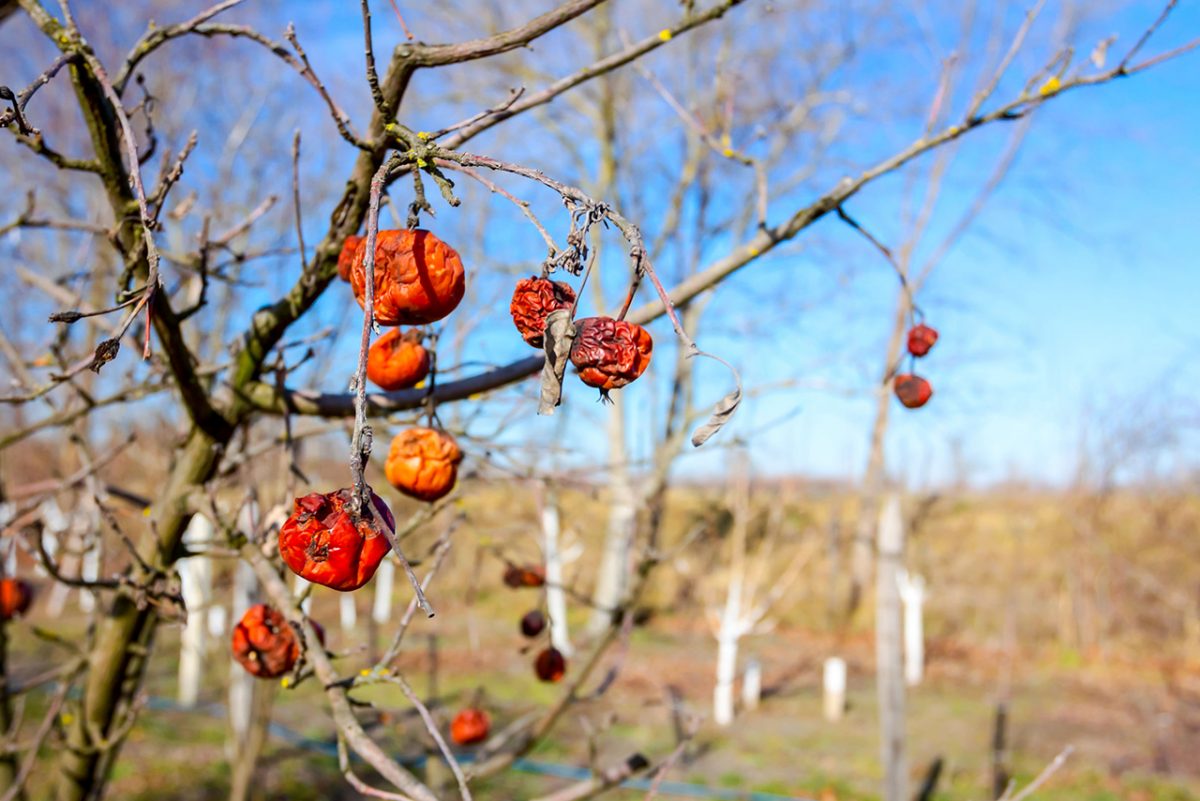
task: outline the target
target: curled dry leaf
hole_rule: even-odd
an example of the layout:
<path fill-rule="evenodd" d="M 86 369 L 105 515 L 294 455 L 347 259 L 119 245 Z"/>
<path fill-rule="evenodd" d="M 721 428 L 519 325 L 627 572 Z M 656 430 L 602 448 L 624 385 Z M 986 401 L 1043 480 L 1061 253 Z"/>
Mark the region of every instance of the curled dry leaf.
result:
<path fill-rule="evenodd" d="M 541 415 L 551 415 L 561 402 L 562 385 L 568 360 L 576 334 L 576 328 L 570 318 L 570 309 L 564 308 L 549 313 L 546 318 L 544 333 L 544 349 L 546 356 L 540 379 L 540 398 L 537 413 Z"/>

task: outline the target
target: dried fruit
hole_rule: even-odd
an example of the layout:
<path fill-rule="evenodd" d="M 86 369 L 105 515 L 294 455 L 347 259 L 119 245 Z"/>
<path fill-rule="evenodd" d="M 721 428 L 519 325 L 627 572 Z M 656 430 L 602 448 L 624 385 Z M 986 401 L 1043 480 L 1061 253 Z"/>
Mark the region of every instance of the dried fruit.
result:
<path fill-rule="evenodd" d="M 345 281 L 349 282 L 351 269 L 353 264 L 356 252 L 363 238 L 355 235 L 350 235 L 345 240 L 337 262 L 337 271 L 340 278 Z"/>
<path fill-rule="evenodd" d="M 550 647 L 539 653 L 535 661 L 535 671 L 539 679 L 544 682 L 558 682 L 564 677 L 566 670 L 566 659 L 557 649 Z"/>
<path fill-rule="evenodd" d="M 9 620 L 22 615 L 28 610 L 33 598 L 33 586 L 26 581 L 14 578 L 4 578 L 0 583 L 0 620 Z"/>
<path fill-rule="evenodd" d="M 608 391 L 625 386 L 639 377 L 650 362 L 653 341 L 649 333 L 641 326 L 607 317 L 595 317 L 576 320 L 577 333 L 570 352 L 570 358 L 583 382 L 601 390 L 602 395 L 606 395 Z"/>
<path fill-rule="evenodd" d="M 523 636 L 530 638 L 534 638 L 543 632 L 546 626 L 546 622 L 544 614 L 539 610 L 532 610 L 524 615 L 520 622 L 520 630 Z"/>
<path fill-rule="evenodd" d="M 233 630 L 231 641 L 231 647 L 234 658 L 251 674 L 260 678 L 276 678 L 290 671 L 300 657 L 300 643 L 293 630 L 284 617 L 278 610 L 264 604 L 257 604 L 249 608 Z M 310 621 L 320 642 L 324 645 L 324 631 L 315 621 Z"/>
<path fill-rule="evenodd" d="M 462 453 L 455 441 L 449 434 L 431 428 L 417 427 L 402 431 L 393 438 L 385 465 L 385 474 L 392 486 L 410 497 L 429 502 L 442 498 L 454 488 L 457 477 L 457 468 L 463 457 Z"/>
<path fill-rule="evenodd" d="M 938 339 L 938 332 L 933 328 L 922 323 L 910 329 L 907 336 L 907 351 L 915 357 L 923 357 L 930 351 Z"/>
<path fill-rule="evenodd" d="M 540 587 L 545 585 L 545 573 L 544 568 L 537 566 L 521 566 L 509 564 L 506 568 L 503 579 L 504 583 L 511 588 L 530 587 Z"/>
<path fill-rule="evenodd" d="M 373 576 L 381 561 L 390 551 L 389 541 L 366 509 L 361 517 L 353 514 L 348 506 L 352 498 L 352 489 L 346 488 L 328 494 L 314 493 L 294 500 L 294 514 L 285 522 L 279 533 L 279 553 L 291 570 L 307 580 L 341 591 L 355 590 L 367 583 Z M 372 492 L 371 499 L 379 515 L 390 528 L 394 528 L 393 518 L 385 502 Z"/>
<path fill-rule="evenodd" d="M 428 375 L 430 364 L 429 354 L 420 343 L 421 335 L 415 328 L 403 333 L 400 329 L 393 329 L 378 339 L 369 347 L 366 376 L 376 385 L 388 392 L 413 387 Z"/>
<path fill-rule="evenodd" d="M 472 707 L 461 710 L 451 722 L 451 738 L 455 744 L 462 745 L 474 744 L 486 739 L 490 731 L 490 718 L 483 710 Z"/>
<path fill-rule="evenodd" d="M 458 253 L 427 230 L 381 230 L 377 233 L 374 272 L 374 316 L 377 323 L 384 326 L 428 324 L 444 318 L 456 308 L 465 293 L 465 273 Z M 356 249 L 350 272 L 350 280 L 356 298 L 361 306 L 365 296 L 365 274 L 364 263 L 366 244 L 365 238 Z"/>
<path fill-rule="evenodd" d="M 560 309 L 568 308 L 575 302 L 576 296 L 572 288 L 565 282 L 555 281 L 542 277 L 529 277 L 519 281 L 515 287 L 510 306 L 510 313 L 515 325 L 526 343 L 537 348 L 542 348 L 546 318 L 550 312 Z"/>
<path fill-rule="evenodd" d="M 932 385 L 922 377 L 910 374 L 897 374 L 894 381 L 894 391 L 896 396 L 905 407 L 912 409 L 924 406 L 929 400 L 933 393 Z"/>

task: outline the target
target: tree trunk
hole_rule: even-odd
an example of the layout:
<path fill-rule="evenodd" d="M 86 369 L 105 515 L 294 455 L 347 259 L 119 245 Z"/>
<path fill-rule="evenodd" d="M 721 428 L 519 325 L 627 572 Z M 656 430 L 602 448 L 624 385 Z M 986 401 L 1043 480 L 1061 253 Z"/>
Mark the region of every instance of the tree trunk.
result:
<path fill-rule="evenodd" d="M 542 508 L 543 553 L 546 573 L 546 602 L 550 626 L 551 644 L 565 656 L 571 656 L 572 650 L 569 635 L 566 598 L 563 583 L 563 568 L 559 542 L 560 536 L 560 518 L 557 493 L 553 488 L 547 487 L 544 494 Z"/>
<path fill-rule="evenodd" d="M 608 629 L 624 595 L 628 579 L 629 553 L 635 530 L 637 500 L 629 469 L 625 437 L 624 403 L 619 393 L 614 398 L 608 421 L 609 461 L 609 483 L 608 526 L 593 599 L 594 606 L 587 630 L 590 635 L 598 636 Z"/>
<path fill-rule="evenodd" d="M 894 312 L 893 325 L 889 339 L 883 370 L 877 387 L 875 415 L 871 432 L 868 459 L 860 492 L 860 504 L 853 546 L 850 584 L 846 608 L 846 620 L 853 618 L 862 601 L 862 595 L 870 576 L 874 542 L 874 529 L 879 513 L 880 497 L 883 491 L 885 468 L 885 444 L 891 405 L 891 382 L 893 371 L 899 357 L 909 313 L 909 297 L 902 288 L 898 293 Z"/>
<path fill-rule="evenodd" d="M 876 662 L 880 731 L 881 756 L 884 772 L 883 801 L 908 801 L 908 776 L 906 759 L 905 714 L 905 689 L 902 668 L 901 607 L 897 581 L 900 570 L 904 536 L 899 499 L 892 494 L 886 501 L 879 521 L 877 579 Z"/>
<path fill-rule="evenodd" d="M 68 725 L 57 778 L 56 798 L 60 801 L 84 801 L 101 798 L 109 767 L 118 752 L 122 736 L 111 742 L 94 742 L 91 731 L 105 739 L 115 734 L 125 714 L 132 714 L 131 702 L 141 682 L 159 619 L 155 605 L 149 604 L 140 609 L 130 594 L 116 594 L 99 626 L 80 700 L 70 703 L 72 722 Z M 138 551 L 155 567 L 167 568 L 174 560 L 190 515 L 187 504 L 190 492 L 211 477 L 217 463 L 219 448 L 210 435 L 193 428 L 153 507 L 152 524 Z"/>

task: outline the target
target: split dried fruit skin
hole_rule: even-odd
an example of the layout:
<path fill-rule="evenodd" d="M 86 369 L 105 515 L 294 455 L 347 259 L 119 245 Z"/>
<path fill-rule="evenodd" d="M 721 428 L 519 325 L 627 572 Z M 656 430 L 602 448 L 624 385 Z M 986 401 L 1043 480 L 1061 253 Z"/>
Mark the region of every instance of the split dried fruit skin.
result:
<path fill-rule="evenodd" d="M 428 230 L 381 230 L 377 233 L 374 272 L 374 318 L 379 325 L 387 326 L 428 324 L 443 319 L 458 306 L 465 292 L 465 272 L 457 252 Z M 365 272 L 364 265 L 366 242 L 364 238 L 356 249 L 350 272 L 351 285 L 360 307 L 365 303 Z"/>
<path fill-rule="evenodd" d="M 552 647 L 541 651 L 535 661 L 535 673 L 542 682 L 558 682 L 564 677 L 566 670 L 566 661 L 564 656 L 556 649 Z"/>
<path fill-rule="evenodd" d="M 915 357 L 923 357 L 930 351 L 938 339 L 938 332 L 933 328 L 922 323 L 915 326 L 907 333 L 907 351 Z"/>
<path fill-rule="evenodd" d="M 9 620 L 22 615 L 27 611 L 32 602 L 33 596 L 33 586 L 26 581 L 14 578 L 6 578 L 0 581 L 0 620 Z"/>
<path fill-rule="evenodd" d="M 389 541 L 370 515 L 365 514 L 357 520 L 348 507 L 352 497 L 352 489 L 345 488 L 328 494 L 316 493 L 295 499 L 294 511 L 279 532 L 279 553 L 291 570 L 305 579 L 339 591 L 350 591 L 358 589 L 370 580 L 381 562 L 391 549 Z M 372 493 L 371 499 L 380 517 L 394 530 L 394 519 L 383 499 Z"/>
<path fill-rule="evenodd" d="M 447 495 L 456 485 L 458 464 L 462 461 L 463 455 L 454 438 L 443 432 L 431 428 L 418 427 L 403 430 L 392 440 L 385 466 L 385 475 L 392 486 L 409 497 L 428 502 L 433 502 Z"/>
<path fill-rule="evenodd" d="M 520 280 L 517 284 L 510 303 L 510 313 L 516 327 L 526 343 L 537 348 L 543 348 L 546 318 L 552 311 L 569 308 L 574 304 L 576 297 L 574 290 L 567 283 L 534 276 Z"/>
<path fill-rule="evenodd" d="M 544 568 L 537 566 L 520 566 L 511 564 L 506 567 L 503 579 L 505 584 L 511 588 L 532 587 L 540 587 L 545 585 L 545 573 Z"/>
<path fill-rule="evenodd" d="M 650 363 L 653 344 L 650 334 L 641 326 L 607 317 L 592 317 L 575 321 L 577 332 L 570 353 L 570 358 L 583 382 L 606 393 L 610 390 L 625 386 L 638 378 Z"/>
<path fill-rule="evenodd" d="M 922 377 L 910 374 L 897 374 L 894 381 L 894 391 L 896 396 L 905 407 L 912 409 L 919 408 L 925 405 L 933 395 L 932 385 Z"/>
<path fill-rule="evenodd" d="M 481 742 L 486 739 L 490 731 L 490 718 L 483 710 L 476 708 L 468 708 L 462 710 L 456 715 L 451 724 L 451 738 L 456 745 L 467 745 Z"/>
<path fill-rule="evenodd" d="M 337 266 L 337 271 L 340 278 L 344 281 L 350 282 L 350 274 L 356 252 L 363 238 L 355 235 L 351 235 L 346 238 L 338 259 Z"/>
<path fill-rule="evenodd" d="M 545 615 L 539 610 L 532 610 L 524 615 L 520 622 L 520 628 L 522 635 L 528 638 L 532 638 L 536 637 L 544 631 L 546 624 Z"/>
<path fill-rule="evenodd" d="M 289 672 L 300 657 L 300 644 L 291 627 L 279 611 L 264 604 L 257 604 L 249 608 L 232 631 L 231 648 L 234 658 L 251 674 L 260 678 L 276 678 Z M 324 644 L 324 632 L 316 622 L 311 621 L 321 643 Z"/>
<path fill-rule="evenodd" d="M 414 330 L 403 332 L 399 329 L 393 329 L 372 343 L 368 352 L 367 377 L 373 383 L 388 392 L 414 387 L 428 375 L 430 364 L 429 352 L 420 344 L 420 333 Z"/>

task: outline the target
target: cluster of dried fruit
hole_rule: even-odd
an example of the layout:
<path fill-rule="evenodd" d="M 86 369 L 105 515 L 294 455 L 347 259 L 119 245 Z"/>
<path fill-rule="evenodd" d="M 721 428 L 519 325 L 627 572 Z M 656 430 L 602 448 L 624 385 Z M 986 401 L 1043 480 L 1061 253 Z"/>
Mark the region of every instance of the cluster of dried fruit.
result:
<path fill-rule="evenodd" d="M 540 588 L 545 586 L 545 571 L 543 567 L 534 565 L 522 566 L 508 563 L 503 576 L 504 585 L 514 589 L 525 588 Z M 537 655 L 534 664 L 535 673 L 542 682 L 558 682 L 564 677 L 567 665 L 564 655 L 552 646 L 548 646 Z M 527 639 L 534 640 L 543 634 L 547 629 L 547 620 L 541 609 L 533 609 L 521 617 L 519 624 L 520 633 Z"/>
<path fill-rule="evenodd" d="M 914 409 L 924 406 L 934 394 L 930 381 L 913 373 L 895 374 L 893 386 L 895 395 L 906 408 Z M 907 351 L 914 358 L 921 358 L 927 355 L 938 339 L 938 332 L 930 326 L 920 323 L 910 329 L 907 335 Z"/>
<path fill-rule="evenodd" d="M 434 234 L 424 230 L 382 230 L 377 233 L 374 260 L 374 320 L 382 326 L 425 325 L 443 319 L 456 309 L 465 293 L 465 272 L 459 254 Z M 454 438 L 444 432 L 427 428 L 411 428 L 397 434 L 391 444 L 385 471 L 389 482 L 399 491 L 418 500 L 434 502 L 454 489 L 462 454 Z M 431 361 L 420 330 L 395 328 L 373 342 L 368 352 L 367 377 L 372 383 L 389 392 L 416 387 L 429 376 Z M 338 274 L 349 283 L 360 306 L 365 305 L 366 273 L 366 238 L 348 236 L 338 261 Z"/>
<path fill-rule="evenodd" d="M 608 317 L 593 317 L 575 320 L 576 332 L 569 357 L 583 383 L 599 389 L 603 397 L 611 390 L 626 386 L 642 374 L 650 362 L 653 344 L 650 334 L 642 327 L 633 323 Z M 531 277 L 519 281 L 514 291 L 510 305 L 510 313 L 517 329 L 527 344 L 539 348 L 543 347 L 547 317 L 552 312 L 562 309 L 571 309 L 576 303 L 575 293 L 566 283 L 542 277 Z"/>

